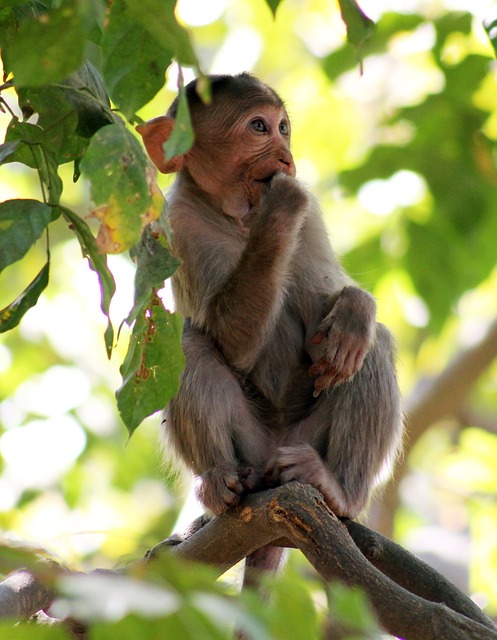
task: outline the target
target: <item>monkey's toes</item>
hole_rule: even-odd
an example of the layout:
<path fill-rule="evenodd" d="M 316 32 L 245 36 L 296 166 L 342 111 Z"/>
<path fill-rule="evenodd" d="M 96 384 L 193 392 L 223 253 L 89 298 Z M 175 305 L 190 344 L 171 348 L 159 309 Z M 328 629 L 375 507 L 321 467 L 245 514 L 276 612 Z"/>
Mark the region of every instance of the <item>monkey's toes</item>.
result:
<path fill-rule="evenodd" d="M 198 479 L 197 492 L 197 496 L 204 506 L 217 515 L 223 512 L 230 507 L 235 506 L 239 503 L 241 495 L 244 489 L 236 471 L 227 471 L 226 469 L 212 468 L 205 473 Z"/>
<path fill-rule="evenodd" d="M 239 478 L 242 485 L 243 485 L 244 491 L 248 492 L 252 492 L 261 489 L 263 486 L 263 479 L 261 471 L 256 469 L 253 467 L 244 467 L 239 469 Z"/>

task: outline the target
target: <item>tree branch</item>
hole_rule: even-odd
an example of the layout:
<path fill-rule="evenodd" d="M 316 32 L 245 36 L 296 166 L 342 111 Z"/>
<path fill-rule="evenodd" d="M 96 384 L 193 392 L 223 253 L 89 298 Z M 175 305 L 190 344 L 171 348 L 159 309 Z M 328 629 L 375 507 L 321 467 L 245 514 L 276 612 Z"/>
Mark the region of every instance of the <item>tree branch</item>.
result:
<path fill-rule="evenodd" d="M 280 487 L 248 496 L 241 505 L 209 521 L 198 519 L 187 536 L 176 536 L 154 547 L 139 564 L 145 566 L 163 553 L 165 546 L 182 557 L 216 566 L 220 574 L 258 548 L 267 544 L 280 544 L 298 547 L 326 581 L 339 580 L 351 586 L 359 586 L 367 593 L 382 626 L 389 632 L 406 640 L 490 640 L 497 640 L 497 630 L 493 623 L 463 594 L 435 571 L 397 545 L 362 526 L 349 520 L 343 523 L 329 510 L 320 493 L 308 485 L 293 482 Z M 0 584 L 0 615 L 6 615 L 1 606 L 5 589 L 12 591 L 12 577 Z M 17 589 L 20 604 L 15 609 L 10 603 L 8 611 L 26 615 L 21 609 L 25 594 L 22 589 Z M 44 609 L 50 603 L 44 601 Z"/>
<path fill-rule="evenodd" d="M 409 434 L 409 448 L 413 445 L 426 430 L 429 426 L 445 417 L 456 415 L 464 404 L 468 394 L 478 379 L 497 356 L 497 319 L 490 326 L 487 332 L 479 342 L 463 351 L 436 377 L 428 381 L 424 380 L 419 383 L 412 393 L 406 404 L 406 413 L 408 418 Z"/>
<path fill-rule="evenodd" d="M 291 483 L 273 490 L 248 496 L 240 507 L 228 511 L 209 522 L 175 547 L 175 552 L 183 557 L 196 561 L 205 561 L 217 567 L 222 572 L 262 545 L 281 543 L 299 548 L 326 581 L 339 580 L 351 586 L 358 586 L 366 591 L 382 625 L 387 631 L 406 640 L 492 640 L 497 640 L 497 630 L 492 622 L 461 592 L 438 573 L 397 545 L 362 526 L 349 521 L 343 525 L 329 509 L 318 492 L 307 485 Z M 161 552 L 167 541 L 152 550 L 150 558 Z"/>

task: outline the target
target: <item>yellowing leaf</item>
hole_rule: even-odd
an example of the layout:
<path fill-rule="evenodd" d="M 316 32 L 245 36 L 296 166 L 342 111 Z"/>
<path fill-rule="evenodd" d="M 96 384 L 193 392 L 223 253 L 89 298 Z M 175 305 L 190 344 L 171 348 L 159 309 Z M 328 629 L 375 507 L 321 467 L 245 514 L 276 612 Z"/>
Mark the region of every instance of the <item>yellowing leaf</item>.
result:
<path fill-rule="evenodd" d="M 151 174 L 148 160 L 141 146 L 132 134 L 120 122 L 102 128 L 93 136 L 82 162 L 82 169 L 91 180 L 91 196 L 95 206 L 92 215 L 99 219 L 102 223 L 97 239 L 99 250 L 106 253 L 120 253 L 139 242 L 143 227 L 151 221 L 157 219 L 162 209 L 163 203 L 162 195 L 157 194 L 158 188 Z"/>

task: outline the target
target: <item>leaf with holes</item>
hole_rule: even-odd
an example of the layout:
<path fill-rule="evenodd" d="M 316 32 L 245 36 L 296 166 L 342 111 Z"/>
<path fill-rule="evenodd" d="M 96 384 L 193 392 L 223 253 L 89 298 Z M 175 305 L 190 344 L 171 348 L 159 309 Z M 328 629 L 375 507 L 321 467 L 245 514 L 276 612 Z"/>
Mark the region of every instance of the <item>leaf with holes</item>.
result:
<path fill-rule="evenodd" d="M 135 286 L 134 305 L 126 321 L 129 325 L 133 322 L 146 304 L 153 290 L 162 288 L 165 280 L 171 276 L 180 264 L 178 260 L 171 255 L 165 236 L 160 231 L 155 231 L 148 225 L 144 230 L 140 243 L 134 248 L 132 256 L 136 261 L 137 265 L 135 277 Z"/>
<path fill-rule="evenodd" d="M 154 292 L 150 298 L 146 309 L 138 316 L 133 329 L 126 357 L 120 369 L 124 382 L 116 393 L 119 412 L 128 430 L 131 435 L 143 420 L 153 413 L 164 408 L 177 391 L 179 377 L 184 365 L 184 358 L 181 346 L 182 318 L 165 310 L 161 301 Z"/>

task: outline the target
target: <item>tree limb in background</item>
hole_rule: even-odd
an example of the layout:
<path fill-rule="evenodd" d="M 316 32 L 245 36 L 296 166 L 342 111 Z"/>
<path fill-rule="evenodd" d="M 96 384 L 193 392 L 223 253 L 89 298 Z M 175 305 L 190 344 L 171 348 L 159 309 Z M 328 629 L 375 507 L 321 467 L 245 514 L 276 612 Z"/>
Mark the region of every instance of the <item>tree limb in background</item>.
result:
<path fill-rule="evenodd" d="M 407 461 L 409 453 L 422 435 L 435 423 L 445 418 L 452 417 L 457 418 L 467 403 L 467 398 L 477 381 L 497 357 L 497 320 L 494 320 L 480 341 L 459 353 L 437 377 L 421 380 L 406 401 L 405 405 L 407 432 L 404 455 L 396 469 L 394 478 L 385 488 L 381 502 L 371 520 L 372 526 L 388 536 L 392 536 L 393 524 L 392 519 L 399 502 L 398 491 L 399 485 L 407 470 Z"/>

